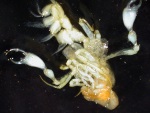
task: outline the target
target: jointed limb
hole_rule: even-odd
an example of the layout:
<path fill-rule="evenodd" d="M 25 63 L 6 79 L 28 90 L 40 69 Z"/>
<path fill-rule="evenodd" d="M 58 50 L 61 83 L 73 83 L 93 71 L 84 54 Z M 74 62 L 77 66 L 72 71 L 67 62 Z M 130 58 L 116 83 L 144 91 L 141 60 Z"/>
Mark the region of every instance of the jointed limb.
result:
<path fill-rule="evenodd" d="M 80 17 L 79 22 L 80 26 L 82 27 L 86 34 L 87 34 L 88 38 L 93 39 L 95 38 L 100 39 L 101 37 L 101 35 L 99 31 L 98 30 L 94 30 L 94 28 L 90 26 L 88 22 L 84 19 L 81 19 Z"/>
<path fill-rule="evenodd" d="M 127 55 L 133 55 L 137 53 L 139 51 L 140 45 L 134 45 L 133 48 L 122 50 L 115 53 L 113 53 L 107 56 L 106 58 L 107 60 L 118 56 Z"/>
<path fill-rule="evenodd" d="M 57 89 L 61 89 L 62 88 L 69 82 L 73 75 L 72 72 L 67 74 L 62 78 L 61 78 L 59 82 L 61 83 L 58 85 L 54 84 L 56 85 L 51 84 L 47 82 L 40 76 L 41 80 L 46 84 L 49 86 L 53 87 Z"/>

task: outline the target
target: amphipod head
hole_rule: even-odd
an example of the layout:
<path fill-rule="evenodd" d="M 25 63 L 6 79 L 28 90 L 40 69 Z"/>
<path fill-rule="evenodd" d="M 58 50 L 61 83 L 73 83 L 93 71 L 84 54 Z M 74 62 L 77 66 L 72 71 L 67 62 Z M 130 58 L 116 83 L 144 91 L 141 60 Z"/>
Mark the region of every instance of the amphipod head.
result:
<path fill-rule="evenodd" d="M 84 86 L 81 88 L 81 91 L 85 99 L 89 101 L 94 101 L 94 102 L 103 106 L 110 110 L 111 110 L 115 109 L 118 105 L 119 103 L 118 98 L 114 91 L 113 91 L 108 87 L 104 87 L 103 89 L 97 88 L 99 89 L 92 89 L 88 87 Z"/>
<path fill-rule="evenodd" d="M 123 18 L 123 21 L 125 26 L 128 30 L 128 31 L 132 30 L 133 25 L 137 15 L 138 10 L 142 3 L 142 0 L 140 0 L 138 5 L 134 4 L 138 1 L 136 0 L 131 0 L 128 4 L 123 11 L 123 16 L 122 14 Z"/>

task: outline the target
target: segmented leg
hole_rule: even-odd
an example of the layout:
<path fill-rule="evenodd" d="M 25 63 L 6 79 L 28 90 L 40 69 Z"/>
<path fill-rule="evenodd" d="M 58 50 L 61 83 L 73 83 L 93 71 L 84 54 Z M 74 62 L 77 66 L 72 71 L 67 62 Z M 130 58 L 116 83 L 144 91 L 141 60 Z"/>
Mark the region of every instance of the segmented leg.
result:
<path fill-rule="evenodd" d="M 73 76 L 74 74 L 74 72 L 71 72 L 67 74 L 62 78 L 60 79 L 59 84 L 60 85 L 53 83 L 56 85 L 51 84 L 47 82 L 40 76 L 41 80 L 46 84 L 49 86 L 53 87 L 57 89 L 60 89 L 64 87 L 70 80 Z"/>
<path fill-rule="evenodd" d="M 82 27 L 86 34 L 87 34 L 88 38 L 93 39 L 98 38 L 96 39 L 101 39 L 101 35 L 99 31 L 97 30 L 94 31 L 94 28 L 91 27 L 88 22 L 84 19 L 81 19 L 80 17 L 79 22 L 80 26 Z"/>
<path fill-rule="evenodd" d="M 140 49 L 140 45 L 137 44 L 137 37 L 136 33 L 133 29 L 133 24 L 136 18 L 138 10 L 142 3 L 142 1 L 140 0 L 139 4 L 137 5 L 132 4 L 137 1 L 135 0 L 131 0 L 128 4 L 123 11 L 123 21 L 125 26 L 129 32 L 128 36 L 128 40 L 133 44 L 133 47 L 131 48 L 122 50 L 115 53 L 113 53 L 107 56 L 106 59 L 110 59 L 118 56 L 125 55 L 132 55 L 136 54 L 139 50 Z"/>
<path fill-rule="evenodd" d="M 129 47 L 129 49 L 121 50 L 115 53 L 113 53 L 107 56 L 106 58 L 107 60 L 118 56 L 127 55 L 132 55 L 136 54 L 139 50 L 140 46 L 138 45 L 134 45 L 136 46 L 132 46 L 134 47 L 130 49 Z"/>

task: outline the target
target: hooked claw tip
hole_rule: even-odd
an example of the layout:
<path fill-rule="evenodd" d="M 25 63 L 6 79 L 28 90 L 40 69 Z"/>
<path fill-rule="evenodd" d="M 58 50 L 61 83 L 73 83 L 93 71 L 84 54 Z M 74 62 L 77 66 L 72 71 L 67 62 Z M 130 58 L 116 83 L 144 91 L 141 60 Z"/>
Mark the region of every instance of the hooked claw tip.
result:
<path fill-rule="evenodd" d="M 137 10 L 141 5 L 142 4 L 142 0 L 132 0 L 128 3 L 127 7 L 130 9 L 134 9 Z"/>
<path fill-rule="evenodd" d="M 13 48 L 9 50 L 7 50 L 3 53 L 7 56 L 10 52 L 20 52 L 24 55 L 26 55 L 26 52 L 25 51 L 18 48 Z M 9 58 L 7 59 L 16 64 L 22 64 L 23 63 L 23 59 L 22 59 L 19 61 L 15 61 L 13 57 L 11 58 Z"/>

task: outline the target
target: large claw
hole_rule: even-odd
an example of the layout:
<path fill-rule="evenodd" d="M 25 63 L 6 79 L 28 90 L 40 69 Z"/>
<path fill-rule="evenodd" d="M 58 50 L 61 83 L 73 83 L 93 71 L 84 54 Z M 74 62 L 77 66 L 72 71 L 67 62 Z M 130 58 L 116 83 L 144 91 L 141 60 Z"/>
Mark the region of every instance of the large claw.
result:
<path fill-rule="evenodd" d="M 138 10 L 142 3 L 142 0 L 139 1 L 138 5 L 137 5 L 134 3 L 138 1 L 136 0 L 131 0 L 123 11 L 123 21 L 125 26 L 128 30 L 128 31 L 132 30 L 133 25 L 137 15 Z"/>
<path fill-rule="evenodd" d="M 21 52 L 25 57 L 20 59 L 20 61 L 15 61 L 14 58 L 9 58 L 9 60 L 16 64 L 25 64 L 29 66 L 38 68 L 42 69 L 45 75 L 46 76 L 52 80 L 54 84 L 59 84 L 59 80 L 58 82 L 54 75 L 53 71 L 51 69 L 47 69 L 47 68 L 44 62 L 41 58 L 36 55 L 32 53 L 26 52 L 25 51 L 18 48 L 14 48 L 12 49 L 11 49 L 5 52 L 6 54 L 6 55 L 10 53 L 11 52 Z"/>
<path fill-rule="evenodd" d="M 113 53 L 107 56 L 106 58 L 108 61 L 108 59 L 123 55 L 133 55 L 137 53 L 139 51 L 140 47 L 137 43 L 137 37 L 136 33 L 133 29 L 133 25 L 137 15 L 138 10 L 142 3 L 142 0 L 139 1 L 138 5 L 136 5 L 137 0 L 130 0 L 130 1 L 123 11 L 123 21 L 125 26 L 128 30 L 129 32 L 128 36 L 128 40 L 133 44 L 133 47 L 131 48 L 122 50 L 115 53 Z"/>
<path fill-rule="evenodd" d="M 46 67 L 46 66 L 42 59 L 40 58 L 36 55 L 32 53 L 25 52 L 25 51 L 18 48 L 14 48 L 12 49 L 11 49 L 7 51 L 6 50 L 6 55 L 10 53 L 11 52 L 21 52 L 25 57 L 24 58 L 20 58 L 20 61 L 15 61 L 14 58 L 9 58 L 9 60 L 16 64 L 25 64 L 32 67 L 36 67 L 41 69 L 45 69 Z"/>

